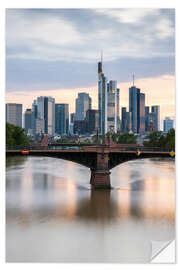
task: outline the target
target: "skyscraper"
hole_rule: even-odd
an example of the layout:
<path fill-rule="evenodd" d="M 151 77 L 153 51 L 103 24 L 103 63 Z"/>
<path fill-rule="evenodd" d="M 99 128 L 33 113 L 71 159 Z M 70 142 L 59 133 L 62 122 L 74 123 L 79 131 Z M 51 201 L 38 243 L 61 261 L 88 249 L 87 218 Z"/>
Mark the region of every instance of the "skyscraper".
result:
<path fill-rule="evenodd" d="M 73 133 L 76 134 L 81 135 L 86 133 L 86 121 L 84 120 L 75 120 L 74 122 L 73 129 Z"/>
<path fill-rule="evenodd" d="M 126 112 L 126 125 L 125 129 L 127 133 L 132 132 L 132 112 Z"/>
<path fill-rule="evenodd" d="M 160 130 L 160 106 L 156 105 L 155 106 L 151 106 L 151 112 L 153 116 L 154 122 L 154 129 L 158 131 Z"/>
<path fill-rule="evenodd" d="M 140 94 L 140 89 L 135 87 L 134 84 L 134 74 L 133 77 L 133 86 L 129 88 L 129 112 L 131 112 L 132 118 L 131 120 L 132 124 L 132 132 L 135 133 L 143 133 L 145 130 L 145 94 L 141 93 Z"/>
<path fill-rule="evenodd" d="M 132 118 L 131 120 L 132 124 L 132 131 L 133 133 L 137 133 L 138 130 L 137 129 L 138 126 L 137 125 L 138 114 L 137 110 L 138 106 L 137 102 L 138 100 L 138 95 L 139 89 L 138 89 L 134 86 L 133 86 L 129 88 L 129 112 L 131 112 Z"/>
<path fill-rule="evenodd" d="M 45 123 L 44 119 L 38 118 L 36 118 L 35 121 L 35 135 L 42 135 L 44 132 L 44 123 Z"/>
<path fill-rule="evenodd" d="M 140 90 L 141 89 L 137 88 L 137 133 L 139 133 L 140 125 Z"/>
<path fill-rule="evenodd" d="M 37 98 L 37 108 L 38 118 L 44 120 L 44 129 L 42 132 L 49 135 L 54 135 L 55 129 L 55 99 L 51 97 L 42 96 Z"/>
<path fill-rule="evenodd" d="M 148 132 L 149 130 L 149 115 L 150 111 L 149 110 L 149 106 L 145 106 L 145 131 Z"/>
<path fill-rule="evenodd" d="M 167 132 L 174 127 L 173 126 L 174 121 L 168 117 L 166 117 L 163 121 L 163 131 L 165 132 Z"/>
<path fill-rule="evenodd" d="M 68 135 L 69 133 L 69 104 L 55 104 L 55 133 L 57 134 L 64 135 Z"/>
<path fill-rule="evenodd" d="M 141 93 L 139 95 L 139 126 L 138 133 L 144 133 L 145 131 L 145 94 Z"/>
<path fill-rule="evenodd" d="M 127 116 L 126 107 L 122 107 L 121 112 L 121 131 L 122 133 L 126 133 L 127 131 L 126 132 L 127 122 Z"/>
<path fill-rule="evenodd" d="M 111 131 L 116 133 L 117 131 L 118 122 L 119 118 L 119 90 L 117 87 L 117 81 L 112 80 L 111 79 L 107 85 L 107 131 Z"/>
<path fill-rule="evenodd" d="M 32 110 L 30 109 L 26 109 L 24 116 L 24 125 L 26 133 L 31 133 L 32 135 L 33 125 Z"/>
<path fill-rule="evenodd" d="M 117 132 L 119 130 L 120 132 L 120 116 L 119 114 L 120 110 L 119 112 L 120 104 L 119 106 L 120 102 L 120 90 L 121 89 L 117 88 Z"/>
<path fill-rule="evenodd" d="M 91 109 L 91 98 L 90 98 L 88 93 L 78 93 L 78 98 L 76 100 L 76 110 L 75 119 L 78 120 L 84 120 L 86 116 L 86 111 L 89 109 Z"/>
<path fill-rule="evenodd" d="M 6 122 L 7 122 L 16 126 L 22 127 L 22 104 L 11 103 L 7 103 L 6 106 Z"/>
<path fill-rule="evenodd" d="M 75 117 L 75 113 L 71 113 L 70 116 L 70 123 L 74 123 Z"/>
<path fill-rule="evenodd" d="M 102 58 L 100 63 L 99 61 L 98 64 L 98 101 L 99 119 L 99 130 L 100 134 L 104 135 L 107 131 L 107 79 L 104 75 L 102 71 Z"/>
<path fill-rule="evenodd" d="M 86 113 L 86 131 L 91 134 L 96 133 L 98 129 L 98 110 L 91 110 L 93 109 L 89 110 Z"/>
<path fill-rule="evenodd" d="M 34 136 L 36 133 L 36 120 L 38 117 L 38 113 L 37 100 L 34 100 L 32 106 L 32 126 Z M 43 128 L 44 130 L 44 127 Z"/>

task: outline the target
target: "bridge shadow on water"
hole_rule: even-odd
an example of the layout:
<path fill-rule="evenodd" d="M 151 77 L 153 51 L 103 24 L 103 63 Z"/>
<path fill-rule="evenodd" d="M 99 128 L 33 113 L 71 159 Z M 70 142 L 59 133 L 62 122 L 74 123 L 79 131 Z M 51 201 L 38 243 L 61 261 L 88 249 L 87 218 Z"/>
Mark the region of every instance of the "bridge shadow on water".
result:
<path fill-rule="evenodd" d="M 109 221 L 115 218 L 117 210 L 117 206 L 115 202 L 111 197 L 111 190 L 97 190 L 91 189 L 90 194 L 90 198 L 85 198 L 80 200 L 78 204 L 78 208 L 76 212 L 76 216 L 83 219 L 95 221 L 99 221 L 103 222 L 105 221 Z"/>

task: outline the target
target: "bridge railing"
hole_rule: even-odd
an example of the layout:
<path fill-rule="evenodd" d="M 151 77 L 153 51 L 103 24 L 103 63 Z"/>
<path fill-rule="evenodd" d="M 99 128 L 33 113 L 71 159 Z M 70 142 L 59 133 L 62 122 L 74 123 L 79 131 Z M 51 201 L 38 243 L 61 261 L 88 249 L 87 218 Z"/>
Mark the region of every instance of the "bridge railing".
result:
<path fill-rule="evenodd" d="M 81 150 L 86 149 L 86 146 L 80 146 L 76 145 L 76 146 L 63 145 L 55 146 L 56 145 L 43 146 L 37 145 L 39 146 L 18 146 L 6 147 L 6 150 L 44 150 Z M 130 146 L 117 146 L 113 148 L 122 151 L 132 151 L 134 152 L 138 150 L 141 152 L 170 152 L 173 150 L 174 152 L 174 149 L 163 148 L 157 147 L 152 147 L 136 146 L 138 147 Z"/>
<path fill-rule="evenodd" d="M 84 148 L 81 146 L 71 146 L 65 145 L 67 146 L 63 145 L 65 146 L 16 146 L 6 147 L 6 150 L 81 150 Z"/>
<path fill-rule="evenodd" d="M 126 147 L 122 146 L 121 146 L 117 147 L 117 148 L 123 151 L 135 151 L 139 150 L 141 152 L 169 152 L 173 150 L 175 149 L 164 148 L 156 147 L 147 147 L 139 146 L 135 147 L 127 146 L 129 147 L 125 146 Z"/>

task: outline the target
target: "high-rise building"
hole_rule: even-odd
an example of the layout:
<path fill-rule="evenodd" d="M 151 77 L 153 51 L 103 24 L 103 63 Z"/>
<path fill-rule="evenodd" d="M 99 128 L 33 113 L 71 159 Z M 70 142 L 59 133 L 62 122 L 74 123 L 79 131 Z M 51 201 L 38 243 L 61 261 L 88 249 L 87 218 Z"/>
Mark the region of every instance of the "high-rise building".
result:
<path fill-rule="evenodd" d="M 75 113 L 71 113 L 70 116 L 70 123 L 74 123 L 75 117 Z"/>
<path fill-rule="evenodd" d="M 74 133 L 74 125 L 75 117 L 75 113 L 71 113 L 70 115 L 70 119 L 69 130 L 70 135 L 73 135 Z"/>
<path fill-rule="evenodd" d="M 44 123 L 45 123 L 44 119 L 38 118 L 36 118 L 35 121 L 35 135 L 40 135 L 44 134 Z"/>
<path fill-rule="evenodd" d="M 156 130 L 155 127 L 155 114 L 151 113 L 149 113 L 148 120 L 148 131 L 152 132 Z"/>
<path fill-rule="evenodd" d="M 34 136 L 36 133 L 36 120 L 38 117 L 38 111 L 37 100 L 34 100 L 32 106 L 32 126 Z"/>
<path fill-rule="evenodd" d="M 92 110 L 87 110 L 86 115 L 86 129 L 87 133 L 93 134 L 97 132 L 98 128 L 98 123 L 99 123 L 98 119 L 99 113 L 98 115 L 98 110 L 94 110 L 90 109 Z"/>
<path fill-rule="evenodd" d="M 99 121 L 99 133 L 103 135 L 109 131 L 111 131 L 116 133 L 118 132 L 116 131 L 120 129 L 119 106 L 119 96 L 120 90 L 117 86 L 117 81 L 113 80 L 110 80 L 109 83 L 102 70 L 102 59 L 101 57 L 101 62 L 98 62 L 98 101 Z"/>
<path fill-rule="evenodd" d="M 75 120 L 74 123 L 74 127 L 73 125 L 74 131 L 73 129 L 74 133 L 75 134 L 82 135 L 86 133 L 86 120 Z"/>
<path fill-rule="evenodd" d="M 121 131 L 122 133 L 126 133 L 127 132 L 126 127 L 127 129 L 127 116 L 126 107 L 122 107 L 121 112 Z"/>
<path fill-rule="evenodd" d="M 145 130 L 145 94 L 141 93 L 140 94 L 140 89 L 135 87 L 134 84 L 134 76 L 133 79 L 133 86 L 129 88 L 129 112 L 131 112 L 132 118 L 131 120 L 132 124 L 132 132 L 135 133 L 143 133 Z"/>
<path fill-rule="evenodd" d="M 44 120 L 44 128 L 43 133 L 50 135 L 54 135 L 55 129 L 55 99 L 51 97 L 42 96 L 37 98 L 37 108 L 38 118 Z"/>
<path fill-rule="evenodd" d="M 150 110 L 149 106 L 145 106 L 145 132 L 148 132 L 149 130 L 149 115 L 150 111 L 149 108 Z"/>
<path fill-rule="evenodd" d="M 156 105 L 155 106 L 151 106 L 151 113 L 153 114 L 154 126 L 154 130 L 159 131 L 160 129 L 160 106 Z"/>
<path fill-rule="evenodd" d="M 138 117 L 139 122 L 138 133 L 144 133 L 145 131 L 145 94 L 141 93 L 139 95 L 139 119 Z"/>
<path fill-rule="evenodd" d="M 90 98 L 88 93 L 78 93 L 78 98 L 76 100 L 76 110 L 75 119 L 78 120 L 84 120 L 86 116 L 86 111 L 89 109 L 91 109 L 91 98 Z"/>
<path fill-rule="evenodd" d="M 28 135 L 28 133 L 32 134 L 33 132 L 32 133 L 33 128 L 33 124 L 32 111 L 31 109 L 26 109 L 25 113 L 24 114 L 24 124 L 25 130 Z"/>
<path fill-rule="evenodd" d="M 131 118 L 132 124 L 132 131 L 133 133 L 137 133 L 138 132 L 137 128 L 138 128 L 137 124 L 138 118 L 138 110 L 137 112 L 138 104 L 138 97 L 139 89 L 138 89 L 134 86 L 133 86 L 129 88 L 129 112 L 133 113 L 132 114 L 132 120 Z"/>
<path fill-rule="evenodd" d="M 120 102 L 120 90 L 121 89 L 117 88 L 117 131 L 120 131 L 120 124 L 121 126 L 120 119 L 120 114 L 119 116 L 120 110 L 119 111 L 120 108 L 120 104 L 119 106 Z"/>
<path fill-rule="evenodd" d="M 174 121 L 168 117 L 166 117 L 163 121 L 163 131 L 167 133 L 169 130 L 173 128 Z"/>
<path fill-rule="evenodd" d="M 140 90 L 141 89 L 137 88 L 137 133 L 139 133 L 140 125 Z"/>
<path fill-rule="evenodd" d="M 22 104 L 11 103 L 7 103 L 6 106 L 6 122 L 7 122 L 16 126 L 22 127 Z"/>
<path fill-rule="evenodd" d="M 128 134 L 131 130 L 132 133 L 132 112 L 126 112 L 126 124 L 125 129 Z"/>
<path fill-rule="evenodd" d="M 102 58 L 100 63 L 99 61 L 98 64 L 98 102 L 99 120 L 99 130 L 100 134 L 105 135 L 103 134 L 107 133 L 107 79 L 104 75 L 102 71 Z"/>
<path fill-rule="evenodd" d="M 107 131 L 111 131 L 117 133 L 117 129 L 119 118 L 119 90 L 117 87 L 117 81 L 110 80 L 108 84 L 107 85 Z"/>
<path fill-rule="evenodd" d="M 55 104 L 55 133 L 57 134 L 64 135 L 68 135 L 69 133 L 69 104 Z"/>

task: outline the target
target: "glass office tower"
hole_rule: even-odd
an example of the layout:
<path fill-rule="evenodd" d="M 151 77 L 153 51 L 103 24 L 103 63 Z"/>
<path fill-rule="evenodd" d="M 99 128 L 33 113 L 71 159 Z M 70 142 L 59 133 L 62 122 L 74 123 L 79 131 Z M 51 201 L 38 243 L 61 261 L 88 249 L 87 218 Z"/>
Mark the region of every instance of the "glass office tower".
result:
<path fill-rule="evenodd" d="M 111 79 L 107 85 L 107 131 L 111 131 L 116 133 L 117 131 L 117 126 L 119 118 L 119 90 L 117 87 L 117 81 L 112 80 Z"/>
<path fill-rule="evenodd" d="M 44 119 L 44 129 L 42 132 L 49 135 L 54 135 L 55 131 L 55 99 L 51 97 L 46 97 L 42 96 L 37 98 L 37 110 L 38 118 L 40 119 Z"/>
<path fill-rule="evenodd" d="M 69 104 L 55 104 L 55 133 L 57 134 L 64 135 L 68 135 L 69 133 Z"/>
<path fill-rule="evenodd" d="M 24 116 L 24 126 L 26 133 L 32 133 L 33 128 L 33 124 L 32 119 L 33 121 L 32 114 L 32 110 L 30 109 L 26 109 Z"/>
<path fill-rule="evenodd" d="M 170 129 L 172 129 L 174 125 L 174 121 L 168 117 L 166 117 L 163 121 L 163 131 L 167 133 Z"/>
<path fill-rule="evenodd" d="M 137 110 L 138 106 L 137 105 L 137 98 L 139 90 L 139 88 L 138 90 L 135 86 L 131 86 L 133 87 L 129 88 L 129 112 L 133 113 L 131 114 L 132 120 L 131 118 L 132 126 L 132 131 L 133 133 L 137 133 L 137 112 L 138 114 Z"/>
<path fill-rule="evenodd" d="M 141 93 L 140 94 L 140 89 L 135 86 L 131 86 L 133 87 L 129 88 L 129 112 L 131 112 L 132 118 L 131 120 L 132 124 L 132 132 L 135 133 L 144 133 L 145 131 L 145 94 Z"/>
<path fill-rule="evenodd" d="M 149 108 L 150 110 L 149 106 L 145 106 L 145 131 L 148 132 L 149 130 L 149 115 L 150 111 Z"/>
<path fill-rule="evenodd" d="M 7 122 L 16 126 L 22 127 L 22 104 L 11 103 L 7 103 L 6 106 L 6 122 Z"/>
<path fill-rule="evenodd" d="M 107 79 L 102 72 L 102 61 L 98 63 L 98 101 L 99 119 L 99 130 L 100 134 L 105 135 L 103 134 L 107 133 Z"/>
<path fill-rule="evenodd" d="M 155 106 L 151 106 L 151 112 L 153 116 L 154 120 L 154 130 L 155 130 L 159 131 L 160 129 L 160 106 L 156 105 Z"/>
<path fill-rule="evenodd" d="M 78 93 L 78 98 L 76 100 L 76 109 L 75 120 L 84 120 L 86 116 L 86 113 L 88 109 L 91 109 L 91 98 L 90 98 L 88 93 Z"/>
<path fill-rule="evenodd" d="M 122 107 L 121 112 L 121 131 L 122 133 L 126 133 L 127 132 L 126 127 L 127 129 L 127 116 L 126 107 Z"/>
<path fill-rule="evenodd" d="M 144 93 L 140 93 L 139 98 L 139 126 L 138 133 L 144 133 L 145 131 L 145 95 Z"/>
<path fill-rule="evenodd" d="M 98 110 L 91 110 L 93 109 L 89 110 L 86 113 L 86 131 L 91 134 L 96 134 L 98 129 Z"/>

